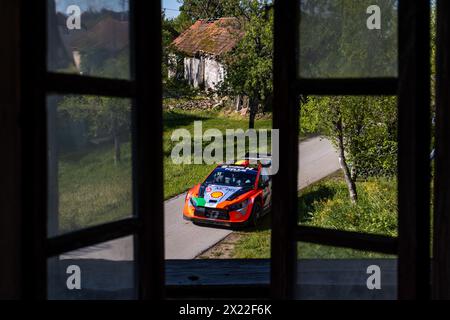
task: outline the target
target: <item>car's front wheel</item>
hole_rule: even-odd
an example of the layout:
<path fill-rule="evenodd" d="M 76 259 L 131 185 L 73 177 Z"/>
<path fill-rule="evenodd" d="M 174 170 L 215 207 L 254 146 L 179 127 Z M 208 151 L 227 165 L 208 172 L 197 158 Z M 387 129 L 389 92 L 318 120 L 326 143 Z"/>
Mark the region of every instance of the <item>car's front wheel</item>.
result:
<path fill-rule="evenodd" d="M 258 221 L 260 217 L 262 212 L 262 208 L 261 204 L 259 200 L 255 200 L 250 217 L 249 218 L 249 225 L 253 227 L 254 227 L 257 225 L 257 221 Z"/>

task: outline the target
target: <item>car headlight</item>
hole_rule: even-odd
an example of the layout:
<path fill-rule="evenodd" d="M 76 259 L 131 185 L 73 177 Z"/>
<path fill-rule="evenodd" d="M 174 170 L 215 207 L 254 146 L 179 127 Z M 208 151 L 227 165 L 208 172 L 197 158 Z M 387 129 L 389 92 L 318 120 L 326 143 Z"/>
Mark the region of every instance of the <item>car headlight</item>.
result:
<path fill-rule="evenodd" d="M 247 207 L 249 203 L 249 200 L 247 199 L 243 201 L 229 206 L 228 209 L 231 211 L 238 211 L 243 209 Z"/>
<path fill-rule="evenodd" d="M 196 203 L 194 201 L 193 197 L 190 197 L 189 201 L 192 206 L 195 207 L 196 207 Z"/>

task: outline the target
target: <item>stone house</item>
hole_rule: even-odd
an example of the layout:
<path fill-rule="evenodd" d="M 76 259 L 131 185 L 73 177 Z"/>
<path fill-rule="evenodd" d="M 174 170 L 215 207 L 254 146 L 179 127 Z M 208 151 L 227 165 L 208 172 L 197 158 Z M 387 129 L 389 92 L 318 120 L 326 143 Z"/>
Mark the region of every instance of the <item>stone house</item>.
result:
<path fill-rule="evenodd" d="M 82 14 L 82 28 L 79 30 L 68 30 L 66 26 L 66 21 L 67 17 L 61 13 L 57 13 L 54 22 L 55 28 L 51 28 L 52 31 L 48 39 L 49 51 L 49 61 L 52 62 L 50 69 L 55 70 L 73 67 L 82 74 L 82 65 L 83 55 L 88 52 L 98 52 L 90 57 L 92 59 L 98 57 L 99 60 L 115 57 L 124 51 L 127 51 L 129 46 L 129 22 L 117 13 L 106 11 L 98 13 L 87 12 Z"/>
<path fill-rule="evenodd" d="M 197 21 L 174 40 L 171 45 L 173 52 L 169 55 L 170 63 L 168 78 L 179 76 L 185 79 L 191 86 L 202 89 L 215 91 L 224 79 L 226 71 L 224 66 L 221 62 L 221 57 L 225 54 L 233 50 L 244 34 L 241 21 L 237 18 L 231 17 L 225 17 L 211 20 L 203 19 Z M 181 62 L 184 68 L 177 68 L 176 64 Z M 177 75 L 177 70 L 182 70 L 183 75 Z M 176 58 L 181 56 L 181 60 Z"/>

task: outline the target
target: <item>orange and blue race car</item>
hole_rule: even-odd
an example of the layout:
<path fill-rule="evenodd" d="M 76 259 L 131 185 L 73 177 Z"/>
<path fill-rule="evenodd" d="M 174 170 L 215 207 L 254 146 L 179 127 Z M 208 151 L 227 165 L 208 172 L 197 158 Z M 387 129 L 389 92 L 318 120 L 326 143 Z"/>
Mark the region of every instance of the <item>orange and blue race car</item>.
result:
<path fill-rule="evenodd" d="M 211 224 L 222 225 L 231 227 L 240 226 L 255 226 L 259 218 L 260 218 L 269 211 L 271 204 L 271 178 L 267 173 L 267 165 L 271 161 L 261 161 L 257 160 L 255 164 L 251 164 L 248 158 L 235 163 L 218 165 L 208 176 L 203 183 L 198 184 L 189 190 L 186 196 L 183 211 L 183 216 L 186 220 L 190 220 L 198 224 Z"/>

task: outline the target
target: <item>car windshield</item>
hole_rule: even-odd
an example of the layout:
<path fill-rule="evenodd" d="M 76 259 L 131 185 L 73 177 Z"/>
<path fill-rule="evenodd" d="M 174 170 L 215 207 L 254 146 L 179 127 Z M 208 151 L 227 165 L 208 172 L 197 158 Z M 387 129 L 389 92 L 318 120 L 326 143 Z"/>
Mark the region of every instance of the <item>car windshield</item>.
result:
<path fill-rule="evenodd" d="M 214 170 L 208 177 L 205 182 L 207 184 L 213 184 L 230 186 L 241 187 L 246 187 L 253 186 L 255 182 L 257 174 L 257 170 L 253 168 L 241 167 L 219 167 Z"/>

